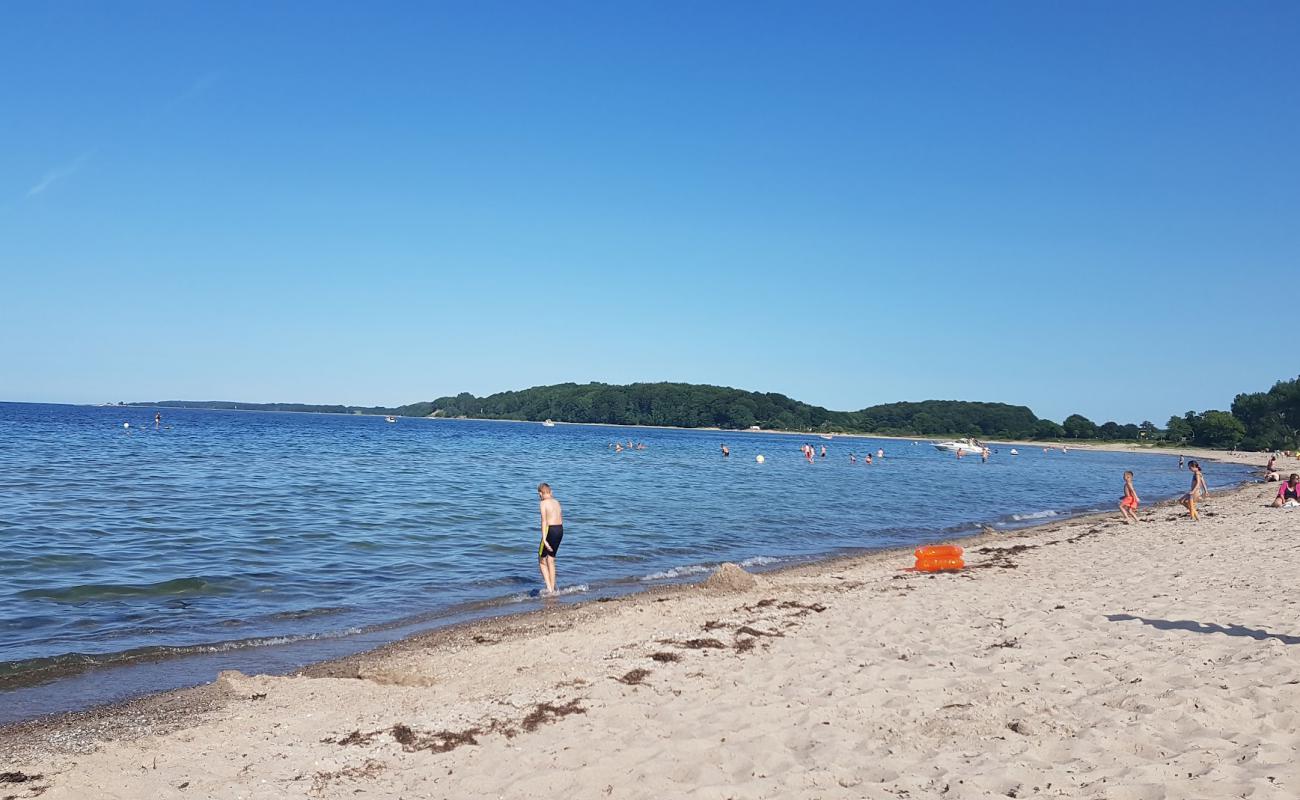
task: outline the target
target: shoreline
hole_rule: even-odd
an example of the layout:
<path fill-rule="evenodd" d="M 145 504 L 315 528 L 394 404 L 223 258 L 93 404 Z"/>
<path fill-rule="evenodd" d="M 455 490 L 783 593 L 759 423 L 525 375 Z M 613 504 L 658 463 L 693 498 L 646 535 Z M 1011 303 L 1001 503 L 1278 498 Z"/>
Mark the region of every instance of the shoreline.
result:
<path fill-rule="evenodd" d="M 1072 518 L 1009 533 L 963 537 L 969 567 L 959 574 L 911 573 L 909 547 L 831 559 L 739 580 L 652 588 L 636 595 L 515 614 L 424 634 L 283 678 L 225 673 L 208 686 L 4 728 L 0 740 L 7 768 L 34 779 L 13 789 L 18 798 L 246 797 L 534 796 L 547 789 L 580 796 L 655 797 L 695 790 L 701 797 L 854 797 L 939 796 L 962 781 L 958 796 L 1126 797 L 1295 796 L 1300 774 L 1289 755 L 1299 744 L 1288 710 L 1300 693 L 1290 678 L 1300 661 L 1290 608 L 1258 605 L 1260 593 L 1280 597 L 1292 574 L 1290 560 L 1278 558 L 1295 517 L 1262 507 L 1273 487 L 1251 483 L 1212 494 L 1200 525 L 1169 504 L 1144 505 L 1140 525 L 1122 525 L 1115 512 Z M 1177 569 L 1158 566 L 1173 552 Z"/>
<path fill-rule="evenodd" d="M 248 677 L 299 677 L 358 678 L 367 673 L 366 664 L 415 650 L 445 647 L 462 647 L 486 636 L 510 634 L 551 626 L 553 618 L 571 615 L 587 618 L 610 604 L 626 600 L 660 602 L 668 598 L 687 596 L 697 592 L 706 579 L 648 586 L 622 595 L 552 605 L 460 622 L 421 631 L 353 654 L 313 662 L 283 675 L 256 673 Z M 185 724 L 183 719 L 172 719 L 172 712 L 180 706 L 192 712 L 218 706 L 232 696 L 220 677 L 195 686 L 158 691 L 77 710 L 45 715 L 0 725 L 0 756 L 12 757 L 15 739 L 41 736 L 75 727 L 87 727 L 94 731 L 91 740 L 79 740 L 78 747 L 114 739 L 123 732 L 138 732 L 142 726 L 166 730 Z M 771 578 L 790 577 L 815 577 L 825 572 L 900 559 L 910 561 L 915 545 L 883 547 L 857 553 L 830 556 L 750 574 Z M 1109 516 L 1110 512 L 1090 512 L 1002 532 L 986 530 L 944 541 L 970 550 L 989 543 L 1030 537 Z M 1248 483 L 1223 491 L 1236 493 L 1253 484 Z M 1149 505 L 1153 508 L 1173 505 L 1172 499 Z"/>
<path fill-rule="evenodd" d="M 329 676 L 347 672 L 352 665 L 415 648 L 435 647 L 477 635 L 481 629 L 492 631 L 521 625 L 528 628 L 537 619 L 547 620 L 556 615 L 588 613 L 594 608 L 633 599 L 694 592 L 706 579 L 702 578 L 641 586 L 629 591 L 505 613 L 493 613 L 418 630 L 357 652 L 323 658 L 287 671 L 271 671 L 267 676 Z M 81 726 L 108 731 L 118 729 L 116 718 L 131 719 L 137 727 L 143 714 L 147 718 L 157 713 L 160 722 L 168 717 L 165 711 L 181 700 L 196 707 L 218 702 L 223 695 L 215 679 L 195 685 L 154 691 L 74 710 L 44 714 L 0 725 L 0 754 L 6 751 L 9 740 L 41 731 Z M 971 522 L 981 530 L 946 538 L 937 529 L 925 542 L 945 542 L 970 548 L 1049 533 L 1080 524 L 1097 524 L 1114 515 L 1113 511 L 1082 511 L 1011 528 L 994 529 L 987 523 Z M 848 553 L 830 553 L 765 569 L 754 569 L 753 575 L 777 580 L 783 576 L 815 575 L 839 569 L 909 557 L 912 549 L 924 542 L 909 545 L 868 548 Z M 1187 451 L 1197 458 L 1254 467 L 1247 459 L 1255 454 L 1239 454 L 1235 459 L 1219 458 L 1217 451 Z M 1232 486 L 1216 490 L 1218 496 L 1237 495 L 1256 485 L 1256 481 L 1246 480 Z M 1173 498 L 1147 504 L 1148 509 L 1174 507 Z M 102 670 L 97 667 L 71 676 Z M 167 660 L 167 655 L 151 661 Z M 409 626 L 394 624 L 395 629 Z"/>
<path fill-rule="evenodd" d="M 1287 553 L 1294 516 L 1264 506 L 1274 487 L 1250 482 L 1212 494 L 1197 525 L 1171 502 L 1143 505 L 1137 525 L 1122 525 L 1116 512 L 1080 516 L 1010 532 L 960 537 L 969 565 L 961 573 L 914 573 L 909 546 L 838 557 L 764 573 L 654 588 L 621 597 L 523 612 L 433 631 L 282 677 L 225 673 L 208 685 L 0 728 L 0 753 L 11 772 L 32 779 L 14 789 L 15 798 L 278 797 L 531 797 L 548 790 L 583 796 L 650 798 L 693 792 L 702 797 L 937 797 L 964 783 L 956 797 L 1006 796 L 1139 798 L 1238 795 L 1293 798 L 1300 785 L 1292 707 L 1300 692 L 1291 677 L 1300 664 L 1290 599 L 1261 608 L 1260 595 L 1283 598 L 1294 570 Z"/>
<path fill-rule="evenodd" d="M 51 719 L 126 704 L 160 694 L 202 687 L 209 679 L 197 682 L 173 676 L 185 673 L 187 663 L 192 673 L 211 675 L 222 667 L 256 670 L 258 674 L 293 675 L 331 661 L 344 660 L 411 639 L 489 620 L 533 613 L 540 609 L 510 610 L 503 596 L 405 617 L 341 636 L 304 636 L 301 640 L 275 644 L 268 647 L 228 647 L 232 643 L 222 641 L 190 646 L 191 653 L 172 653 L 168 648 L 104 663 L 59 665 L 57 677 L 25 681 L 19 676 L 9 676 L 7 691 L 22 692 L 66 683 L 91 681 L 94 675 L 135 675 L 133 671 L 144 670 L 133 683 L 145 687 L 152 678 L 158 688 L 126 691 L 116 699 L 86 699 L 83 704 L 0 722 L 0 731 L 34 720 Z M 931 528 L 910 545 L 898 546 L 841 548 L 809 555 L 785 558 L 770 566 L 741 564 L 756 574 L 768 575 L 894 551 L 903 552 L 917 546 L 940 542 L 975 540 L 984 535 L 1007 536 L 1110 512 L 1086 507 L 1053 512 L 1048 516 L 1023 520 L 972 520 L 958 528 Z M 593 587 L 594 591 L 573 595 L 557 604 L 568 608 L 668 588 L 695 585 L 718 564 L 708 560 L 674 567 L 691 571 L 662 582 L 639 580 L 634 574 Z M 1216 451 L 1184 451 L 1203 459 L 1249 467 L 1250 453 L 1228 458 Z M 1250 484 L 1246 477 L 1239 483 L 1218 489 L 1222 491 Z M 26 701 L 39 708 L 40 696 Z M 1150 451 L 1134 450 L 1139 455 Z"/>

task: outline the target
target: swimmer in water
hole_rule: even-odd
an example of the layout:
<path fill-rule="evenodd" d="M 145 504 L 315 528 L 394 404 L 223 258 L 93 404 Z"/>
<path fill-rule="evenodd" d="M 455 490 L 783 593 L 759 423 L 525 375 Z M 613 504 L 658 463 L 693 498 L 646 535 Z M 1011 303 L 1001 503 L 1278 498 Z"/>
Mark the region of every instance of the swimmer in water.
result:
<path fill-rule="evenodd" d="M 851 452 L 850 455 L 850 462 L 851 464 L 855 464 L 857 463 L 857 459 L 855 454 Z"/>
<path fill-rule="evenodd" d="M 160 427 L 162 417 L 160 412 L 155 414 L 155 425 Z"/>
<path fill-rule="evenodd" d="M 725 443 L 721 445 L 721 455 L 724 457 L 729 457 L 730 453 L 728 446 Z"/>
<path fill-rule="evenodd" d="M 1196 507 L 1198 497 L 1203 500 L 1207 493 L 1207 489 L 1204 478 L 1197 460 L 1187 461 L 1187 468 L 1193 472 L 1191 490 L 1180 498 L 1179 502 L 1188 509 L 1192 520 L 1199 521 L 1199 514 Z"/>
<path fill-rule="evenodd" d="M 873 463 L 871 454 L 869 452 L 865 457 L 864 461 L 866 465 L 870 465 Z"/>
<path fill-rule="evenodd" d="M 825 445 L 822 445 L 820 451 L 820 457 L 824 458 L 827 454 L 827 449 Z"/>
<path fill-rule="evenodd" d="M 1125 471 L 1123 475 L 1124 483 L 1124 494 L 1118 506 L 1123 514 L 1125 524 L 1130 524 L 1138 521 L 1136 513 L 1140 499 L 1136 493 L 1133 483 L 1134 476 L 1132 471 Z"/>
<path fill-rule="evenodd" d="M 538 551 L 539 568 L 546 587 L 545 595 L 554 595 L 556 586 L 556 556 L 563 537 L 563 518 L 561 505 L 554 497 L 550 486 L 546 482 L 538 485 L 539 509 L 541 520 L 541 540 Z"/>
<path fill-rule="evenodd" d="M 1178 467 L 1180 470 L 1184 468 L 1184 458 L 1181 454 L 1178 459 Z"/>

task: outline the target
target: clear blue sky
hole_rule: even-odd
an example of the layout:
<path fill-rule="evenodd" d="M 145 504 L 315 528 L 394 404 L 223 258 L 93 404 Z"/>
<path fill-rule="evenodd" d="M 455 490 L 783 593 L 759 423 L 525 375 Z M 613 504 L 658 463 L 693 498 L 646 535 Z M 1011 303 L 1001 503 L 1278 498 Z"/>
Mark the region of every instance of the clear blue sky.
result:
<path fill-rule="evenodd" d="M 1300 315 L 1300 2 L 1143 2 L 189 3 L 169 2 L 10 2 L 0 5 L 0 400 L 81 402 L 180 398 L 389 404 L 565 381 L 684 380 L 779 392 L 839 410 L 906 399 L 976 399 L 1026 403 L 1042 416 L 1164 422 L 1170 413 L 1228 405 L 1236 391 L 1264 389 L 1300 369 L 1283 337 Z"/>

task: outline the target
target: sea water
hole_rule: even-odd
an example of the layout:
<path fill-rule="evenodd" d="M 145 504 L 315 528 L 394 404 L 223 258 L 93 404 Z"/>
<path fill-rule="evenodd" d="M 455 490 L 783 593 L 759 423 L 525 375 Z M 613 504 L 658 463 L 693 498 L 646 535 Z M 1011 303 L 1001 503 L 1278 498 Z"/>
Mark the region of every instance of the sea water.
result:
<path fill-rule="evenodd" d="M 282 671 L 450 622 L 542 606 L 536 556 L 539 538 L 536 485 L 548 481 L 564 507 L 565 533 L 557 568 L 563 602 L 698 579 L 723 560 L 758 569 L 862 550 L 935 541 L 990 526 L 1007 529 L 1092 510 L 1113 509 L 1122 493 L 1122 471 L 1132 469 L 1145 504 L 1183 492 L 1191 482 L 1175 456 L 1020 447 L 1016 457 L 1000 444 L 988 463 L 935 450 L 930 442 L 802 435 L 403 418 L 388 424 L 383 417 L 163 409 L 161 425 L 154 422 L 155 409 L 0 403 L 0 723 L 208 680 L 223 668 Z M 1205 464 L 1211 488 L 1247 480 L 1244 467 Z M 806 443 L 828 452 L 808 463 L 799 450 Z M 869 466 L 861 458 L 880 449 L 886 454 Z"/>

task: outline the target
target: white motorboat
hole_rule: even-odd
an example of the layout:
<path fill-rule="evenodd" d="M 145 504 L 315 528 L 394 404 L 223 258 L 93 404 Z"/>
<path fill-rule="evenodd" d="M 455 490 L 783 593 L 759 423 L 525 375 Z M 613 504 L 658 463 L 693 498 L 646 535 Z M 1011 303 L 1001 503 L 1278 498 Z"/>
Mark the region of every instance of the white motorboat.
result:
<path fill-rule="evenodd" d="M 390 415 L 385 417 L 385 421 L 388 423 L 396 423 L 397 421 L 396 417 Z"/>
<path fill-rule="evenodd" d="M 960 452 L 964 454 L 975 455 L 981 454 L 985 447 L 975 439 L 963 439 L 933 444 L 937 450 L 948 452 Z"/>
<path fill-rule="evenodd" d="M 545 427 L 554 427 L 555 423 L 550 419 L 545 419 L 541 424 Z"/>

